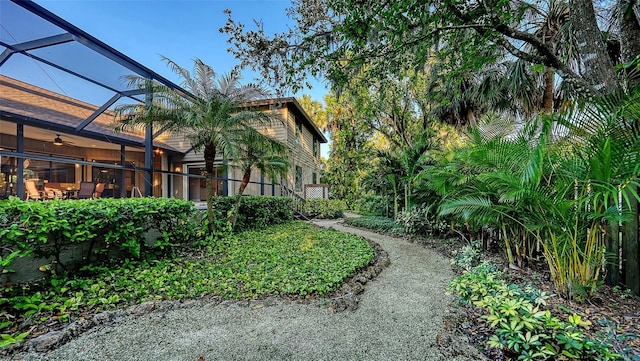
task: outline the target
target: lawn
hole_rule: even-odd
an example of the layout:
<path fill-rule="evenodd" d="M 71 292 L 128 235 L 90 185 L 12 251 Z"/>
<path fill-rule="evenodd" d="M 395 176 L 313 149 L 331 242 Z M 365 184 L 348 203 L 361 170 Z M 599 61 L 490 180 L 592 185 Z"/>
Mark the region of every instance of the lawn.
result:
<path fill-rule="evenodd" d="M 171 258 L 140 260 L 128 260 L 116 265 L 91 266 L 85 269 L 82 276 L 71 279 L 56 275 L 38 284 L 4 287 L 0 301 L 0 332 L 4 338 L 0 345 L 8 345 L 27 330 L 31 330 L 32 336 L 45 331 L 53 325 L 71 321 L 87 314 L 152 300 L 189 299 L 206 296 L 238 299 L 257 298 L 275 295 L 324 295 L 338 288 L 344 279 L 374 259 L 374 251 L 365 239 L 356 236 L 319 228 L 303 222 L 291 222 L 257 231 L 247 231 L 231 236 L 216 244 L 200 248 L 190 248 Z"/>

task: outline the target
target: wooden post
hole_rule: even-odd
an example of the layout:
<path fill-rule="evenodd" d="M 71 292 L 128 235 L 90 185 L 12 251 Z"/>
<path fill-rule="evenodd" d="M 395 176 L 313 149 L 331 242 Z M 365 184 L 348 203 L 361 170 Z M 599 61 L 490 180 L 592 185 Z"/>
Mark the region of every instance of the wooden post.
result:
<path fill-rule="evenodd" d="M 608 285 L 615 286 L 619 285 L 620 280 L 619 273 L 619 247 L 620 243 L 619 232 L 620 231 L 618 222 L 610 225 L 609 230 L 610 234 L 607 234 L 605 239 L 606 247 L 606 282 Z"/>
<path fill-rule="evenodd" d="M 624 283 L 626 287 L 630 289 L 635 293 L 640 295 L 640 250 L 638 244 L 638 202 L 631 194 L 632 192 L 627 191 L 631 202 L 631 207 L 629 210 L 632 215 L 632 219 L 624 225 L 623 254 L 623 265 L 625 276 Z M 637 190 L 636 185 L 629 185 L 629 187 L 634 187 L 633 189 Z"/>

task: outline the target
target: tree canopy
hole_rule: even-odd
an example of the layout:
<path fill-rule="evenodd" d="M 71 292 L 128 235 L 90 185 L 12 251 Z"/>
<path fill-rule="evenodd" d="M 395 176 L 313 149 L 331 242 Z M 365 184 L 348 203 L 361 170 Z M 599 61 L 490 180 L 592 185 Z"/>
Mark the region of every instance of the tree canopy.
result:
<path fill-rule="evenodd" d="M 417 1 L 295 0 L 288 13 L 296 23 L 288 32 L 267 35 L 259 22 L 252 31 L 234 20 L 228 10 L 228 22 L 219 30 L 229 35 L 230 51 L 245 65 L 251 66 L 279 87 L 297 90 L 306 85 L 308 76 L 324 76 L 336 88 L 346 88 L 354 79 L 378 82 L 396 78 L 409 70 L 424 70 L 433 56 L 442 61 L 450 79 L 459 82 L 467 72 L 477 70 L 506 56 L 515 59 L 547 67 L 571 84 L 575 91 L 584 94 L 608 93 L 620 89 L 624 82 L 613 68 L 618 58 L 633 65 L 640 51 L 639 25 L 637 0 L 623 0 L 602 3 L 603 7 L 595 7 L 591 0 L 546 0 L 542 1 L 512 0 L 488 1 L 453 0 L 441 1 L 427 0 Z M 611 20 L 605 24 L 599 20 L 607 16 Z"/>

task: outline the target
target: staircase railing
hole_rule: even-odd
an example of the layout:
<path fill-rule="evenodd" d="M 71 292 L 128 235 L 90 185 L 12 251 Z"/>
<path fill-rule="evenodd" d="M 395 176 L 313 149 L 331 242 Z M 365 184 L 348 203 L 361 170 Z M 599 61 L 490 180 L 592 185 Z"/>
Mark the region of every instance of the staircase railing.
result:
<path fill-rule="evenodd" d="M 308 216 L 304 212 L 304 207 L 305 199 L 296 192 L 285 185 L 281 183 L 281 195 L 292 198 L 292 205 L 294 216 L 298 219 L 303 218 L 301 219 L 309 220 Z"/>

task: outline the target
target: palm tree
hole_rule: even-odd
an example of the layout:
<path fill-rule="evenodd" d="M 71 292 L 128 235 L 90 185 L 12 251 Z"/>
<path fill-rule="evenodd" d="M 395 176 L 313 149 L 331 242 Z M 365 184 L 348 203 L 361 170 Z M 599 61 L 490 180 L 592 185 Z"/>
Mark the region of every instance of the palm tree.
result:
<path fill-rule="evenodd" d="M 134 76 L 128 77 L 128 84 L 145 90 L 152 98 L 144 104 L 123 105 L 115 109 L 120 129 L 142 126 L 154 125 L 167 132 L 183 136 L 189 141 L 194 150 L 204 150 L 208 222 L 209 231 L 213 231 L 214 217 L 212 200 L 216 157 L 220 154 L 233 157 L 242 141 L 243 134 L 253 126 L 272 121 L 274 116 L 269 112 L 257 111 L 246 106 L 249 101 L 269 97 L 269 91 L 255 84 L 241 85 L 239 69 L 235 68 L 229 73 L 220 76 L 208 65 L 199 59 L 194 59 L 194 66 L 191 72 L 168 58 L 163 57 L 167 64 L 181 79 L 183 88 L 190 93 L 186 96 L 172 89 L 140 77 Z"/>
<path fill-rule="evenodd" d="M 275 180 L 279 176 L 285 177 L 290 166 L 290 163 L 287 156 L 288 150 L 287 146 L 273 139 L 263 135 L 256 130 L 252 128 L 246 130 L 242 138 L 242 146 L 238 148 L 239 162 L 238 167 L 242 170 L 243 174 L 240 186 L 238 190 L 237 197 L 230 220 L 232 226 L 234 228 L 242 196 L 250 180 L 251 174 L 253 168 L 260 170 L 262 175 L 267 175 L 271 180 Z"/>

